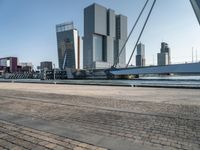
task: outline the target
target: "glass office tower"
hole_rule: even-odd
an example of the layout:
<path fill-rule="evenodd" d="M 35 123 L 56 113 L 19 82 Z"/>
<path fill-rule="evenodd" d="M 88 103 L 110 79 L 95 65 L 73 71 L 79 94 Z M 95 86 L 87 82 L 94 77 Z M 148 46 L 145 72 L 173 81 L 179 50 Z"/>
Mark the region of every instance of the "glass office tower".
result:
<path fill-rule="evenodd" d="M 57 25 L 56 26 L 57 42 L 58 54 L 58 58 L 59 68 L 62 69 L 70 68 L 73 69 L 80 69 L 80 38 L 78 34 L 78 31 L 74 28 L 73 23 L 73 22 L 69 23 L 65 23 Z"/>

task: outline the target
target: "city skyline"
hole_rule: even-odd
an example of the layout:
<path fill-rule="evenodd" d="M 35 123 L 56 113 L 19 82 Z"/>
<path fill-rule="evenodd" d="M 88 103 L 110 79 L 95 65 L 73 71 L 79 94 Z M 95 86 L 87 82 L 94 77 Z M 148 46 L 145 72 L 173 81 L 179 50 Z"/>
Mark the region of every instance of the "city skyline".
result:
<path fill-rule="evenodd" d="M 72 21 L 80 32 L 80 35 L 83 36 L 83 9 L 87 6 L 95 2 L 108 8 L 114 9 L 118 13 L 125 14 L 128 18 L 128 33 L 145 1 L 139 0 L 132 1 L 128 0 L 124 2 L 117 0 L 114 4 L 110 1 L 102 1 L 98 0 L 94 1 L 89 0 L 83 1 L 67 1 L 61 0 L 57 3 L 53 1 L 48 1 L 44 0 L 43 2 L 35 1 L 30 1 L 20 0 L 16 2 L 9 0 L 0 0 L 0 18 L 5 22 L 1 22 L 0 37 L 0 49 L 1 57 L 14 56 L 18 57 L 23 62 L 32 62 L 36 66 L 42 61 L 53 61 L 58 67 L 57 56 L 57 49 L 55 25 L 61 22 Z M 172 0 L 166 1 L 158 1 L 156 5 L 141 41 L 146 45 L 146 57 L 147 65 L 153 63 L 153 55 L 156 56 L 160 49 L 160 43 L 163 41 L 169 43 L 172 51 L 172 63 L 181 62 L 192 61 L 192 47 L 200 52 L 199 40 L 200 30 L 198 22 L 192 9 L 192 7 L 188 0 L 178 0 L 175 2 Z M 131 52 L 135 41 L 136 34 L 135 32 L 127 45 L 127 53 L 126 58 L 129 58 Z M 135 60 L 130 61 L 134 64 Z M 138 27 L 137 31 L 139 31 Z"/>

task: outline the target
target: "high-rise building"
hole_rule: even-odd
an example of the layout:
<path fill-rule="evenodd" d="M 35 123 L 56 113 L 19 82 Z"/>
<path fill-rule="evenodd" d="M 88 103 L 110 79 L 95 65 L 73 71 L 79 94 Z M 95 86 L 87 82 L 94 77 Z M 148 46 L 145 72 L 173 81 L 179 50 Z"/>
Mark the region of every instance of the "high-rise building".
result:
<path fill-rule="evenodd" d="M 168 65 L 169 64 L 168 59 L 168 53 L 158 53 L 157 57 L 158 63 L 159 66 Z"/>
<path fill-rule="evenodd" d="M 141 43 L 137 45 L 137 49 L 136 62 L 136 66 L 139 67 L 145 66 L 145 45 Z"/>
<path fill-rule="evenodd" d="M 73 22 L 69 23 L 65 23 L 57 25 L 56 26 L 57 40 L 58 54 L 58 58 L 59 68 L 62 69 L 70 68 L 73 69 L 80 69 L 80 63 L 81 59 L 80 52 L 80 38 L 77 29 L 74 28 L 73 23 Z"/>
<path fill-rule="evenodd" d="M 84 9 L 84 35 L 83 42 L 84 40 L 83 57 L 83 67 L 86 68 L 96 68 L 94 69 L 108 68 L 112 66 L 117 59 L 119 55 L 119 51 L 120 51 L 127 37 L 127 17 L 122 15 L 116 15 L 114 10 L 110 9 L 108 9 L 100 5 L 96 4 L 93 4 Z M 120 67 L 124 67 L 126 63 L 125 56 L 126 58 L 126 50 L 124 47 L 124 50 L 120 56 L 119 59 L 119 65 Z"/>
<path fill-rule="evenodd" d="M 200 25 L 200 0 L 190 0 L 194 10 L 197 18 L 199 22 Z"/>
<path fill-rule="evenodd" d="M 170 49 L 167 43 L 163 42 L 162 41 L 161 46 L 160 53 L 157 54 L 158 64 L 159 65 L 166 65 L 171 64 L 171 54 Z"/>

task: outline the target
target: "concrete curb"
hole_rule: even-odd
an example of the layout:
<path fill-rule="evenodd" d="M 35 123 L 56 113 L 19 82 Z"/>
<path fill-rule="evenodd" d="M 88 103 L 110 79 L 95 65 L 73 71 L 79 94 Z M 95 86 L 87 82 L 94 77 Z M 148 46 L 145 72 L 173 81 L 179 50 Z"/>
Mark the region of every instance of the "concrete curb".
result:
<path fill-rule="evenodd" d="M 173 84 L 165 85 L 157 85 L 153 84 L 155 85 L 149 84 L 134 84 L 118 83 L 98 83 L 92 82 L 94 83 L 88 82 L 85 83 L 81 82 L 83 83 L 78 83 L 72 80 L 68 81 L 57 80 L 57 81 L 50 80 L 44 81 L 33 81 L 35 80 L 31 81 L 27 80 L 28 81 L 24 80 L 0 80 L 0 82 L 5 83 L 27 83 L 31 84 L 29 83 L 36 84 L 58 84 L 75 85 L 82 85 L 99 86 L 113 86 L 130 87 L 138 87 L 155 88 L 174 88 L 178 89 L 176 88 L 185 89 L 200 89 L 200 86 L 184 85 L 171 85 Z M 84 80 L 79 80 L 82 81 Z M 88 81 L 90 81 L 89 79 Z"/>

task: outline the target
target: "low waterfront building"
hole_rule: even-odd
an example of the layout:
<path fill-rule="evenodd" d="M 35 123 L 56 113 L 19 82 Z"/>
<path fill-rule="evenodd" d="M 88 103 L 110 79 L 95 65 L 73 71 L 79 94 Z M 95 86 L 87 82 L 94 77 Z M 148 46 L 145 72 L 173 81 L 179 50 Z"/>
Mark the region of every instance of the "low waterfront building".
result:
<path fill-rule="evenodd" d="M 52 70 L 52 62 L 50 61 L 44 61 L 40 63 L 40 70 Z"/>
<path fill-rule="evenodd" d="M 6 57 L 4 58 L 0 58 L 0 63 L 1 69 L 2 67 L 4 71 L 9 73 L 13 73 L 18 72 L 18 58 L 16 57 Z"/>
<path fill-rule="evenodd" d="M 19 66 L 21 66 L 21 72 L 24 72 L 29 73 L 33 71 L 33 64 L 30 62 L 21 62 L 20 61 Z"/>

